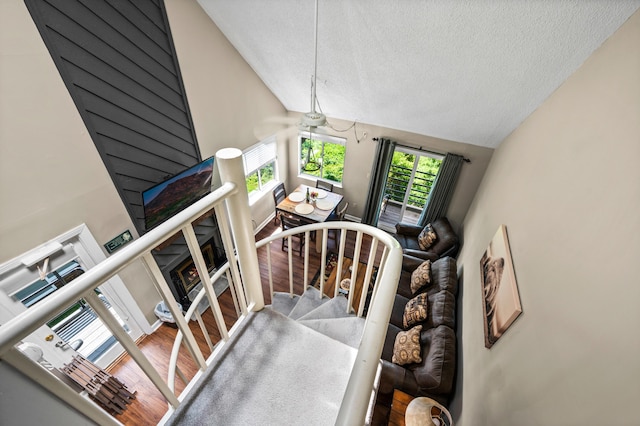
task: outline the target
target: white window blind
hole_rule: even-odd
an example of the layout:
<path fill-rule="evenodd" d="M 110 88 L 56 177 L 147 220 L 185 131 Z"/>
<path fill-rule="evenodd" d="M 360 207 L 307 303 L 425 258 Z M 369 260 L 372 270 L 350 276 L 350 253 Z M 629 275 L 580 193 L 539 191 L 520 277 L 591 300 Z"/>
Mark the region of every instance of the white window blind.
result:
<path fill-rule="evenodd" d="M 276 158 L 276 137 L 272 136 L 247 149 L 243 155 L 243 159 L 245 175 L 248 175 L 256 171 L 266 164 L 275 160 Z"/>

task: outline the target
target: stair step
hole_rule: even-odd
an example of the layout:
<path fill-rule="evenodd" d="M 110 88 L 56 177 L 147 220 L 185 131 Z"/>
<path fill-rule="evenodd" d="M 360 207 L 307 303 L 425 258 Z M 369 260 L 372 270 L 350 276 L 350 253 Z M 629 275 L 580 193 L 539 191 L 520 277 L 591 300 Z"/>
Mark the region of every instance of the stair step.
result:
<path fill-rule="evenodd" d="M 307 320 L 329 318 L 338 318 L 354 316 L 354 313 L 347 313 L 347 309 L 348 301 L 346 297 L 340 296 L 331 299 L 327 302 L 304 315 L 298 318 L 298 320 Z"/>
<path fill-rule="evenodd" d="M 311 286 L 310 285 L 300 298 L 295 306 L 288 315 L 288 317 L 295 320 L 301 317 L 322 305 L 330 300 L 329 298 L 321 294 L 319 290 Z"/>
<path fill-rule="evenodd" d="M 272 296 L 272 301 L 271 308 L 275 311 L 287 316 L 289 315 L 298 302 L 301 296 L 295 295 L 291 296 L 289 293 L 281 292 L 275 292 Z"/>
<path fill-rule="evenodd" d="M 244 425 L 249 424 L 278 425 L 294 424 L 317 425 L 333 425 L 354 363 L 357 351 L 350 347 L 316 332 L 269 309 L 264 309 L 258 312 L 251 313 L 222 348 L 215 365 L 207 370 L 166 424 L 171 425 L 196 424 Z"/>
<path fill-rule="evenodd" d="M 365 323 L 365 319 L 353 316 L 344 318 L 298 320 L 299 323 L 319 332 L 335 340 L 357 349 L 360 343 Z"/>

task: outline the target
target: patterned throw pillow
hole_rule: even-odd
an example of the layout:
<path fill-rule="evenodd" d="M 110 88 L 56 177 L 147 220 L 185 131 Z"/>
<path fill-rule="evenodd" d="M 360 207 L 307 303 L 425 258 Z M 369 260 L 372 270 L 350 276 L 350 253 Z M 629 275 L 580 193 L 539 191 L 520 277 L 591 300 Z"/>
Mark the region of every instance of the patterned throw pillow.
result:
<path fill-rule="evenodd" d="M 418 363 L 422 361 L 421 354 L 420 337 L 420 333 L 422 329 L 422 325 L 418 325 L 407 331 L 402 331 L 397 334 L 394 345 L 392 360 L 392 362 L 401 365 L 413 363 Z"/>
<path fill-rule="evenodd" d="M 417 293 L 421 288 L 425 286 L 430 284 L 431 264 L 431 260 L 426 260 L 412 273 L 410 287 L 413 294 Z"/>
<path fill-rule="evenodd" d="M 405 329 L 410 327 L 425 320 L 427 317 L 428 310 L 427 295 L 426 293 L 422 293 L 412 299 L 406 304 L 403 317 L 403 325 Z"/>
<path fill-rule="evenodd" d="M 429 249 L 433 244 L 437 238 L 437 236 L 431 224 L 427 224 L 420 233 L 418 237 L 418 242 L 420 249 L 425 251 Z"/>

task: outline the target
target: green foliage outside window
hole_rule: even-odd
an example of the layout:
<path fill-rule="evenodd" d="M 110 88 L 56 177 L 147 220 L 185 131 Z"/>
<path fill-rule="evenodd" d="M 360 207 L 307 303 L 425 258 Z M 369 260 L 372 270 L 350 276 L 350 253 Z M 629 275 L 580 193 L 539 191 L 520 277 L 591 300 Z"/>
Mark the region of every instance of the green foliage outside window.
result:
<path fill-rule="evenodd" d="M 416 158 L 415 154 L 398 151 L 394 151 L 392 162 L 387 181 L 386 192 L 389 196 L 391 200 L 403 203 L 406 189 L 409 184 L 409 182 Z M 418 164 L 409 196 L 408 204 L 416 207 L 423 208 L 442 161 L 428 156 L 423 155 L 418 158 Z"/>
<path fill-rule="evenodd" d="M 247 189 L 248 193 L 250 194 L 255 191 L 259 190 L 258 172 L 255 172 L 250 175 L 246 177 L 246 181 Z"/>
<path fill-rule="evenodd" d="M 251 174 L 246 177 L 246 184 L 248 193 L 251 194 L 252 192 L 261 190 L 267 184 L 275 179 L 274 163 L 272 162 L 261 168 L 257 171 Z"/>
<path fill-rule="evenodd" d="M 317 177 L 329 181 L 341 183 L 343 177 L 344 161 L 346 150 L 345 145 L 328 141 L 312 139 L 302 137 L 300 147 L 300 173 L 306 175 Z M 318 165 L 313 167 L 314 162 Z M 306 164 L 311 165 L 305 168 Z"/>

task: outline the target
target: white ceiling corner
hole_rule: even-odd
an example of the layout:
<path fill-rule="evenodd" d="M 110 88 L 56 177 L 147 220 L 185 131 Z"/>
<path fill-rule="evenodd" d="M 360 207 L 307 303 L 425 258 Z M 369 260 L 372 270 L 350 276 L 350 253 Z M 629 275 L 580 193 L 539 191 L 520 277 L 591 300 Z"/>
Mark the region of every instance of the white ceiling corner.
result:
<path fill-rule="evenodd" d="M 465 1 L 407 0 L 400 2 L 381 0 L 319 0 L 317 97 L 326 117 L 357 121 L 480 146 L 496 147 L 640 7 L 640 0 L 469 0 Z M 289 111 L 306 112 L 310 110 L 310 83 L 313 70 L 313 34 L 314 0 L 198 0 L 202 7 L 267 86 Z"/>

